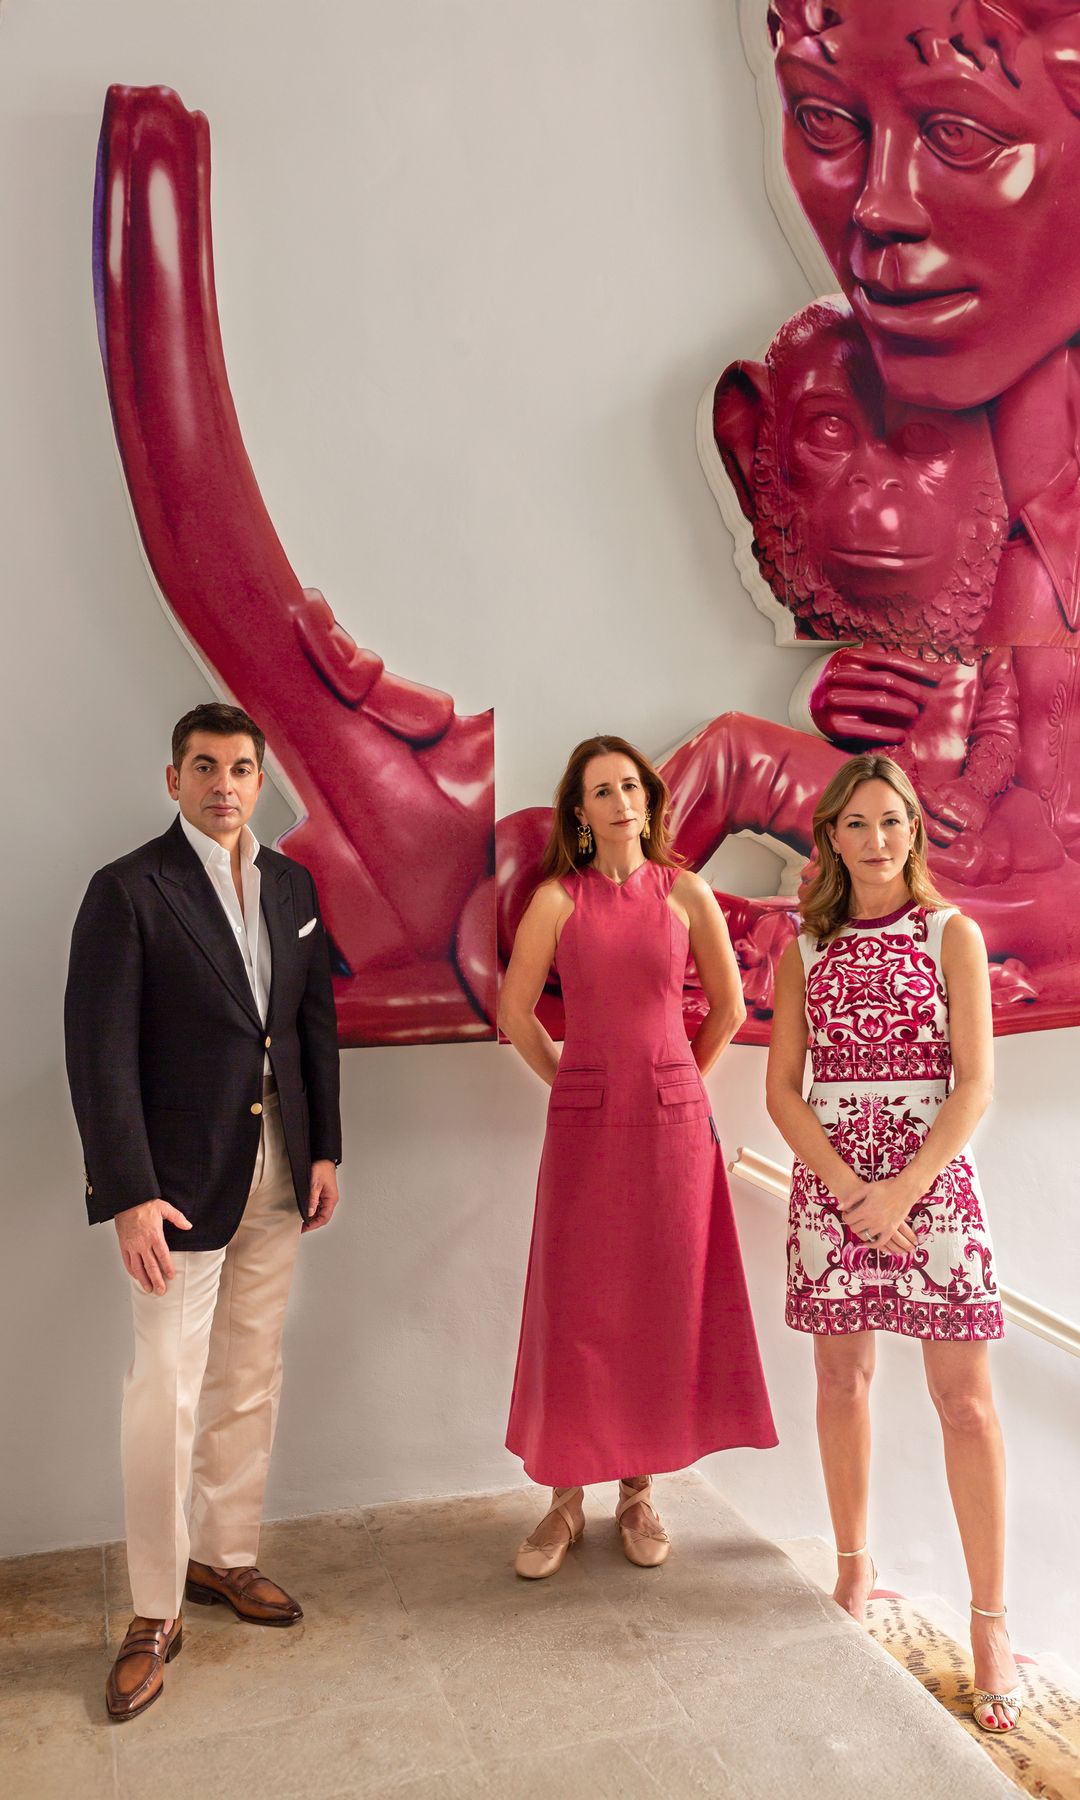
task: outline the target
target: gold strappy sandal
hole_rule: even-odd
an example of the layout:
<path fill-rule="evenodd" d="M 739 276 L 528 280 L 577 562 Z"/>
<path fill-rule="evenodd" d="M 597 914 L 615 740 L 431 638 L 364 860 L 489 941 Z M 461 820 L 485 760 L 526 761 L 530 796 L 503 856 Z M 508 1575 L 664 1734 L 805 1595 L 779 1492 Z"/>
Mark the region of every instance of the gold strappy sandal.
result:
<path fill-rule="evenodd" d="M 838 1558 L 850 1558 L 861 1557 L 869 1553 L 865 1543 L 861 1548 L 851 1551 L 842 1551 L 837 1548 L 835 1553 Z M 877 1581 L 877 1573 L 876 1564 L 872 1556 L 870 1556 L 871 1568 L 872 1573 L 871 1594 L 867 1596 L 867 1604 L 871 1597 Z"/>
<path fill-rule="evenodd" d="M 560 1569 L 570 1548 L 580 1540 L 584 1530 L 584 1519 L 581 1515 L 583 1488 L 579 1486 L 570 1488 L 553 1488 L 552 1493 L 552 1505 L 537 1528 L 538 1533 L 551 1521 L 560 1516 L 565 1523 L 569 1534 L 568 1538 L 552 1536 L 551 1541 L 535 1543 L 525 1540 L 517 1551 L 514 1567 L 517 1574 L 526 1579 L 542 1579 L 551 1576 Z M 571 1514 L 570 1508 L 575 1508 L 579 1516 L 577 1521 Z"/>
<path fill-rule="evenodd" d="M 1018 1685 L 1012 1690 L 1004 1693 L 992 1692 L 976 1688 L 972 1705 L 972 1715 L 979 1728 L 989 1734 L 1007 1734 L 1017 1728 L 1023 1711 L 1022 1688 Z M 986 1723 L 980 1716 L 980 1710 L 997 1705 L 1005 1706 L 1015 1712 L 1016 1718 L 1008 1723 L 1000 1723 L 995 1719 L 993 1723 Z M 983 1617 L 993 1618 L 1006 1617 L 1007 1607 L 995 1612 L 981 1609 L 971 1604 L 971 1611 Z"/>

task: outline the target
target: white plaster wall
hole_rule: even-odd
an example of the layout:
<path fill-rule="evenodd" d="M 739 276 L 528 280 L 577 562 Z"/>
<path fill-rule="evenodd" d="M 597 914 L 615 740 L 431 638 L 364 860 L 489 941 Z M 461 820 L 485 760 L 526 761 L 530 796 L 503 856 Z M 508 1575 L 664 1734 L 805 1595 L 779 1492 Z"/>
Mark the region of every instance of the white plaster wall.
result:
<path fill-rule="evenodd" d="M 188 0 L 183 7 L 137 0 L 7 2 L 0 25 L 0 330 L 6 373 L 0 442 L 4 616 L 4 1031 L 0 1047 L 5 1226 L 1 1554 L 120 1535 L 116 1409 L 128 1348 L 126 1297 L 111 1230 L 84 1226 L 78 1149 L 63 1085 L 60 1007 L 69 926 L 90 871 L 168 823 L 161 778 L 172 720 L 206 691 L 151 593 L 128 520 L 97 356 L 90 302 L 89 227 L 95 141 L 106 84 L 165 82 L 211 118 L 218 279 L 227 357 L 251 457 L 294 567 L 394 669 L 452 691 L 463 709 L 497 706 L 501 811 L 546 798 L 570 744 L 590 729 L 620 729 L 656 752 L 731 706 L 782 719 L 806 653 L 780 650 L 742 590 L 693 446 L 697 397 L 730 357 L 756 349 L 809 292 L 764 201 L 758 115 L 730 0 L 349 0 Z M 288 1370 L 269 1508 L 278 1514 L 514 1483 L 521 1472 L 502 1447 L 544 1096 L 508 1050 L 479 1046 L 355 1052 L 345 1055 L 346 1202 L 334 1230 L 305 1244 L 288 1333 Z M 1076 1314 L 1075 1032 L 1001 1043 L 998 1097 L 979 1142 L 1004 1276 L 1020 1289 Z M 1068 1568 L 1079 1470 L 1076 1363 L 1015 1331 L 994 1356 L 1012 1460 L 1012 1618 L 1020 1645 L 1080 1656 Z M 778 1205 L 743 1189 L 736 1200 L 783 1448 L 713 1459 L 708 1470 L 755 1523 L 780 1536 L 828 1530 L 813 1441 L 810 1346 L 782 1327 L 783 1223 Z M 915 1345 L 882 1349 L 873 1537 L 879 1564 L 900 1586 L 966 1597 Z M 724 1140 L 780 1154 L 761 1102 L 763 1052 L 730 1054 L 712 1084 Z M 272 795 L 261 813 L 269 836 L 288 816 Z"/>

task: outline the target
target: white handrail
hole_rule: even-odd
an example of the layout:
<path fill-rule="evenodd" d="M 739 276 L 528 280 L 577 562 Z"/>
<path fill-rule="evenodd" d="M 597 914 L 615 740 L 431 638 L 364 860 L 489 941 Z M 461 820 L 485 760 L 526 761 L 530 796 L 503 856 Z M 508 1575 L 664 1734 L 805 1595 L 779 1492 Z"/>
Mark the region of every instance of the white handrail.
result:
<path fill-rule="evenodd" d="M 1074 1356 L 1080 1356 L 1080 1327 L 1071 1321 L 1002 1286 L 999 1290 L 1003 1313 L 1008 1320 Z M 741 1146 L 729 1166 L 729 1171 L 748 1183 L 786 1202 L 790 1189 L 790 1171 L 766 1156 Z"/>

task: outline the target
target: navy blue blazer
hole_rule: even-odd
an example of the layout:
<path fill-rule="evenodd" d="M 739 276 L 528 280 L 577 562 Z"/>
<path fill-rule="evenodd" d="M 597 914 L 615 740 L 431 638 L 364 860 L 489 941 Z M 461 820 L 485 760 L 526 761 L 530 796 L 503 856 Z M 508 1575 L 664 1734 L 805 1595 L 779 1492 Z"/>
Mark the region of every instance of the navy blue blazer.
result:
<path fill-rule="evenodd" d="M 94 874 L 74 925 L 65 1002 L 66 1059 L 72 1100 L 84 1151 L 87 1209 L 92 1224 L 155 1197 L 172 1202 L 193 1224 L 189 1233 L 165 1224 L 169 1246 L 189 1251 L 221 1249 L 235 1233 L 247 1200 L 259 1145 L 263 1059 L 268 1054 L 279 1092 L 281 1116 L 298 1207 L 306 1215 L 312 1160 L 340 1160 L 339 1057 L 328 947 L 313 880 L 306 867 L 273 850 L 260 847 L 261 909 L 271 948 L 271 986 L 265 1027 L 259 1017 L 242 956 L 222 906 L 178 819 L 166 833 Z"/>

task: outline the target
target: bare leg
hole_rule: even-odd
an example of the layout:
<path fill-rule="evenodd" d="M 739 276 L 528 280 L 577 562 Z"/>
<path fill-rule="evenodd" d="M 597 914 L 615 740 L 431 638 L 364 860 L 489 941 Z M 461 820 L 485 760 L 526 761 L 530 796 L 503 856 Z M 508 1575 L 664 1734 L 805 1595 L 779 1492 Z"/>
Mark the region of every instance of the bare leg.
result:
<path fill-rule="evenodd" d="M 928 1387 L 941 1422 L 948 1482 L 969 1576 L 973 1606 L 995 1613 L 1004 1607 L 1005 1468 L 1002 1440 L 992 1392 L 986 1343 L 924 1342 L 923 1351 Z M 1016 1685 L 1017 1675 L 1004 1618 L 986 1618 L 972 1612 L 971 1633 L 976 1687 L 995 1692 L 1009 1691 Z M 983 1713 L 984 1724 L 996 1718 L 998 1725 L 1012 1726 L 1016 1713 L 999 1704 Z"/>
<path fill-rule="evenodd" d="M 868 1394 L 875 1367 L 875 1343 L 872 1331 L 839 1336 L 815 1336 L 814 1343 L 818 1388 L 817 1425 L 822 1465 L 837 1550 L 845 1552 L 860 1550 L 866 1545 L 871 1432 Z M 864 1621 L 866 1603 L 873 1588 L 873 1569 L 869 1554 L 838 1557 L 838 1576 L 833 1598 L 860 1623 Z"/>

